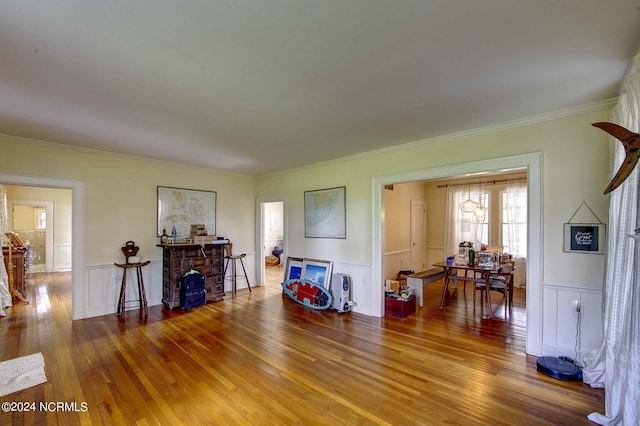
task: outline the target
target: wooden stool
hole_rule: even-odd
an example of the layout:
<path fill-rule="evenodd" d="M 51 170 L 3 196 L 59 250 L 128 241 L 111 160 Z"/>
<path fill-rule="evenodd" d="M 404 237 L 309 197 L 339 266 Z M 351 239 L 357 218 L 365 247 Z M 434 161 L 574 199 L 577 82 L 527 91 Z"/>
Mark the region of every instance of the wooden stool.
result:
<path fill-rule="evenodd" d="M 246 257 L 246 253 L 238 255 L 232 255 L 232 244 L 230 243 L 225 245 L 225 250 L 227 254 L 225 257 L 226 261 L 225 266 L 222 275 L 226 277 L 226 273 L 230 262 L 231 262 L 231 275 L 229 278 L 232 283 L 232 298 L 235 298 L 236 294 L 237 284 L 237 277 L 243 278 L 246 280 L 249 291 L 252 292 L 250 284 L 242 258 Z M 236 261 L 239 260 L 241 264 L 244 274 L 244 276 L 241 275 L 237 275 L 236 269 Z"/>
<path fill-rule="evenodd" d="M 123 268 L 123 273 L 117 311 L 117 316 L 124 315 L 125 309 L 126 283 L 127 270 L 134 267 L 136 271 L 138 290 L 140 309 L 143 310 L 145 315 L 148 315 L 148 310 L 145 290 L 143 280 L 142 267 L 148 265 L 150 261 L 142 262 L 129 262 L 129 259 L 137 255 L 139 248 L 133 241 L 127 241 L 124 247 L 121 248 L 126 260 L 126 264 L 113 263 L 118 267 Z"/>
<path fill-rule="evenodd" d="M 126 279 L 128 269 L 132 268 L 136 269 L 138 292 L 139 300 L 138 298 L 140 309 L 143 310 L 145 315 L 148 315 L 148 309 L 145 290 L 143 280 L 142 267 L 148 265 L 151 261 L 147 261 L 142 263 L 131 263 L 123 264 L 115 263 L 113 264 L 123 269 L 123 273 L 117 311 L 117 315 L 120 316 L 124 314 L 125 310 Z"/>

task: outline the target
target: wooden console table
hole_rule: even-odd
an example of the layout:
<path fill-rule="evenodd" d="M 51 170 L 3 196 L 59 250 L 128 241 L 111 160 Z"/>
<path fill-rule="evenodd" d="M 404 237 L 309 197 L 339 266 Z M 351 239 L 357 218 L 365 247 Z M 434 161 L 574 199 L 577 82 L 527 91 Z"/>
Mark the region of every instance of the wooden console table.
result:
<path fill-rule="evenodd" d="M 224 260 L 224 245 L 230 242 L 227 240 L 220 240 L 204 245 L 187 243 L 167 244 L 158 244 L 163 250 L 163 269 L 162 302 L 167 308 L 172 309 L 180 306 L 180 297 L 181 277 L 187 272 L 193 269 L 205 275 L 206 302 L 222 300 L 224 296 L 224 278 L 223 274 Z"/>
<path fill-rule="evenodd" d="M 5 266 L 8 274 L 9 272 L 9 256 L 12 255 L 13 270 L 14 278 L 13 276 L 14 287 L 19 293 L 23 295 L 25 294 L 26 275 L 26 270 L 28 250 L 26 247 L 13 247 L 10 254 L 9 247 L 4 247 L 2 248 Z"/>

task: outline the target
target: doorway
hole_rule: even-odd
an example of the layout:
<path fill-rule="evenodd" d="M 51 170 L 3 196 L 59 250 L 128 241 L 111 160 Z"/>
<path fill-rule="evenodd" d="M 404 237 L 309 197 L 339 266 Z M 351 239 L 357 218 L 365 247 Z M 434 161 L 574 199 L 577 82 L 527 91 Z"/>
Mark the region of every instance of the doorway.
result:
<path fill-rule="evenodd" d="M 86 318 L 86 307 L 83 302 L 85 298 L 83 276 L 85 272 L 84 253 L 84 229 L 85 215 L 84 208 L 85 202 L 84 197 L 84 183 L 80 181 L 57 178 L 47 178 L 10 174 L 0 174 L 0 183 L 8 185 L 19 185 L 37 188 L 53 188 L 70 190 L 71 202 L 71 214 L 69 226 L 71 230 L 71 240 L 68 245 L 74 249 L 69 254 L 72 286 L 71 316 L 72 320 Z"/>
<path fill-rule="evenodd" d="M 287 254 L 286 243 L 286 201 L 285 197 L 273 197 L 271 198 L 259 198 L 257 205 L 257 224 L 256 224 L 258 240 L 256 243 L 256 247 L 260 248 L 256 254 L 256 265 L 257 275 L 259 282 L 266 286 L 280 288 L 280 285 L 283 280 L 284 273 L 283 269 Z"/>
<path fill-rule="evenodd" d="M 529 201 L 528 206 L 528 236 L 527 247 L 528 259 L 526 269 L 526 353 L 537 356 L 542 355 L 542 258 L 543 250 L 542 237 L 543 231 L 542 208 L 542 153 L 533 153 L 521 155 L 438 167 L 373 178 L 373 246 L 372 269 L 373 282 L 380 284 L 373 286 L 371 295 L 374 314 L 381 317 L 384 313 L 383 285 L 384 279 L 384 264 L 385 220 L 384 209 L 385 195 L 384 187 L 401 182 L 414 182 L 489 171 L 496 171 L 515 168 L 525 168 L 527 172 L 527 181 Z"/>

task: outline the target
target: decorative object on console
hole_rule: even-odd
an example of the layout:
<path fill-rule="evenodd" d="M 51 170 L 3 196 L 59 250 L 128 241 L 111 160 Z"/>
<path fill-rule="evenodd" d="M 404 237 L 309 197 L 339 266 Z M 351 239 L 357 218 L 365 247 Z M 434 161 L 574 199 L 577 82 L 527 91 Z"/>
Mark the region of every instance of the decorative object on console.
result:
<path fill-rule="evenodd" d="M 623 145 L 625 150 L 626 156 L 624 161 L 616 174 L 603 193 L 608 194 L 624 182 L 634 169 L 640 157 L 640 134 L 632 132 L 625 128 L 616 124 L 607 122 L 592 123 L 592 126 L 597 127 L 608 133 L 620 141 Z"/>

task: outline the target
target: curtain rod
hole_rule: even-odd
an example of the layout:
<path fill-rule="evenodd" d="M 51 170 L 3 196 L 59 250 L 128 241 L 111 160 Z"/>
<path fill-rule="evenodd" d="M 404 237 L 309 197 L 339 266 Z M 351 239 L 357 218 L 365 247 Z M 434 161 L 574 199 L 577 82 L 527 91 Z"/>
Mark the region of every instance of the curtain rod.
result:
<path fill-rule="evenodd" d="M 492 180 L 483 182 L 473 183 L 446 184 L 442 185 L 438 185 L 437 188 L 442 188 L 462 186 L 469 186 L 480 185 L 489 184 L 493 185 L 501 183 L 510 182 L 527 182 L 527 179 L 520 178 L 522 179 L 512 179 L 496 180 Z"/>

